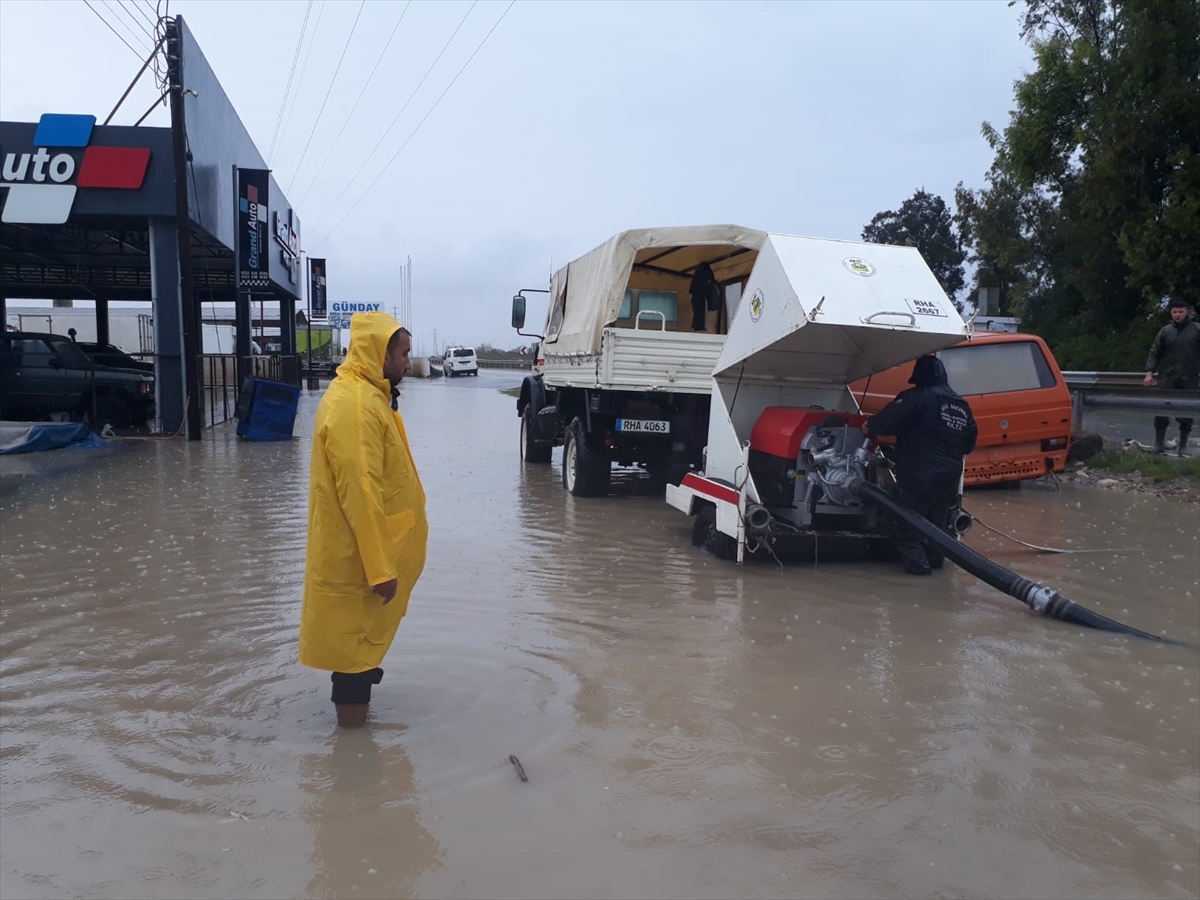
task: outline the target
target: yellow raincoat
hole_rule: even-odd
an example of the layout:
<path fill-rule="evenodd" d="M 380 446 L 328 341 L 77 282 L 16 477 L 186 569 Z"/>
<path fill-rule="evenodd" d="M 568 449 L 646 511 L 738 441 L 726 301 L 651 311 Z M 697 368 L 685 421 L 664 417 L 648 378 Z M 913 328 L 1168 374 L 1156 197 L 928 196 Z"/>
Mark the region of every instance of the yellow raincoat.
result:
<path fill-rule="evenodd" d="M 311 459 L 307 554 L 299 643 L 299 663 L 318 669 L 347 673 L 365 672 L 380 665 L 407 610 L 409 596 L 424 567 L 428 529 L 424 495 L 400 415 L 391 408 L 391 386 L 382 373 L 388 340 L 401 324 L 383 312 L 358 313 L 351 318 L 349 351 L 317 409 Z M 370 587 L 397 578 L 396 595 L 386 606 Z"/>

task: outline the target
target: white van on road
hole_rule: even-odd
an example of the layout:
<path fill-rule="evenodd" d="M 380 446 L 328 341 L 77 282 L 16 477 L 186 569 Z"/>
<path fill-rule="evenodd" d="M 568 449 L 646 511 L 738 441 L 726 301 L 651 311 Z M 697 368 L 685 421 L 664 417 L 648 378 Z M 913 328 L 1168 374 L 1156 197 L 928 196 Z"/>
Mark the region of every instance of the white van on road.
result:
<path fill-rule="evenodd" d="M 446 349 L 443 361 L 443 369 L 446 377 L 455 377 L 459 375 L 478 375 L 478 363 L 475 349 L 467 347 L 451 347 Z"/>

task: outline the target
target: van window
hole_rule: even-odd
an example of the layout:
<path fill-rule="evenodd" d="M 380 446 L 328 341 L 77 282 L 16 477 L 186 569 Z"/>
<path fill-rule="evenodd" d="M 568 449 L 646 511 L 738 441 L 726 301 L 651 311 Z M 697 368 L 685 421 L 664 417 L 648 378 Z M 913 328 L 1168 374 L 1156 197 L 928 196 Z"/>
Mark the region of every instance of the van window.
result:
<path fill-rule="evenodd" d="M 949 348 L 936 353 L 946 367 L 950 386 L 961 395 L 978 395 L 1049 388 L 1056 386 L 1056 379 L 1038 344 L 1032 341 L 993 343 Z"/>
<path fill-rule="evenodd" d="M 474 349 L 457 349 L 453 351 L 453 356 L 457 358 L 468 357 L 474 356 Z"/>

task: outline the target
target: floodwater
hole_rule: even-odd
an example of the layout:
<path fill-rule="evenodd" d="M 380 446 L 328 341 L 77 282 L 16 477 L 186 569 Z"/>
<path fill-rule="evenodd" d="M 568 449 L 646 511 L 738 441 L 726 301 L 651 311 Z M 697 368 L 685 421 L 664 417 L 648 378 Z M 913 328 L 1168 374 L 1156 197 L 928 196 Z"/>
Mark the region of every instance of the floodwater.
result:
<path fill-rule="evenodd" d="M 886 564 L 730 565 L 690 548 L 690 522 L 628 478 L 609 499 L 573 500 L 560 489 L 558 467 L 520 464 L 514 401 L 496 390 L 516 382 L 515 374 L 486 372 L 477 379 L 405 383 L 401 402 L 429 498 L 430 558 L 375 692 L 369 729 L 337 733 L 326 676 L 295 663 L 305 532 L 308 442 L 317 394 L 304 394 L 294 443 L 246 444 L 224 425 L 197 443 L 147 441 L 0 497 L 0 897 L 242 898 L 1195 897 L 1200 895 L 1200 526 L 1195 505 L 1067 487 L 969 494 L 969 507 L 987 524 L 1036 544 L 1112 553 L 1035 554 L 978 526 L 967 541 L 985 554 L 1089 607 L 1191 646 L 1156 645 L 1042 620 L 956 568 L 917 580 Z M 508 755 L 517 755 L 530 780 L 520 781 Z"/>

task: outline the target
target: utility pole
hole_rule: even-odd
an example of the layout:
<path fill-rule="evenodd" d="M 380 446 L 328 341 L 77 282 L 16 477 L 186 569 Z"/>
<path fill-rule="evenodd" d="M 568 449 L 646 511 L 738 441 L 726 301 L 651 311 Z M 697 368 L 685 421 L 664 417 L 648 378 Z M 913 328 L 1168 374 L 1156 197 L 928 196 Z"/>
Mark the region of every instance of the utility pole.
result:
<path fill-rule="evenodd" d="M 168 52 L 168 78 L 175 194 L 175 211 L 183 335 L 183 368 L 186 391 L 186 427 L 188 441 L 200 441 L 203 417 L 202 374 L 200 364 L 200 315 L 194 291 L 190 239 L 190 214 L 187 181 L 188 156 L 185 125 L 183 70 L 182 17 L 177 15 L 170 27 L 167 44 Z"/>

